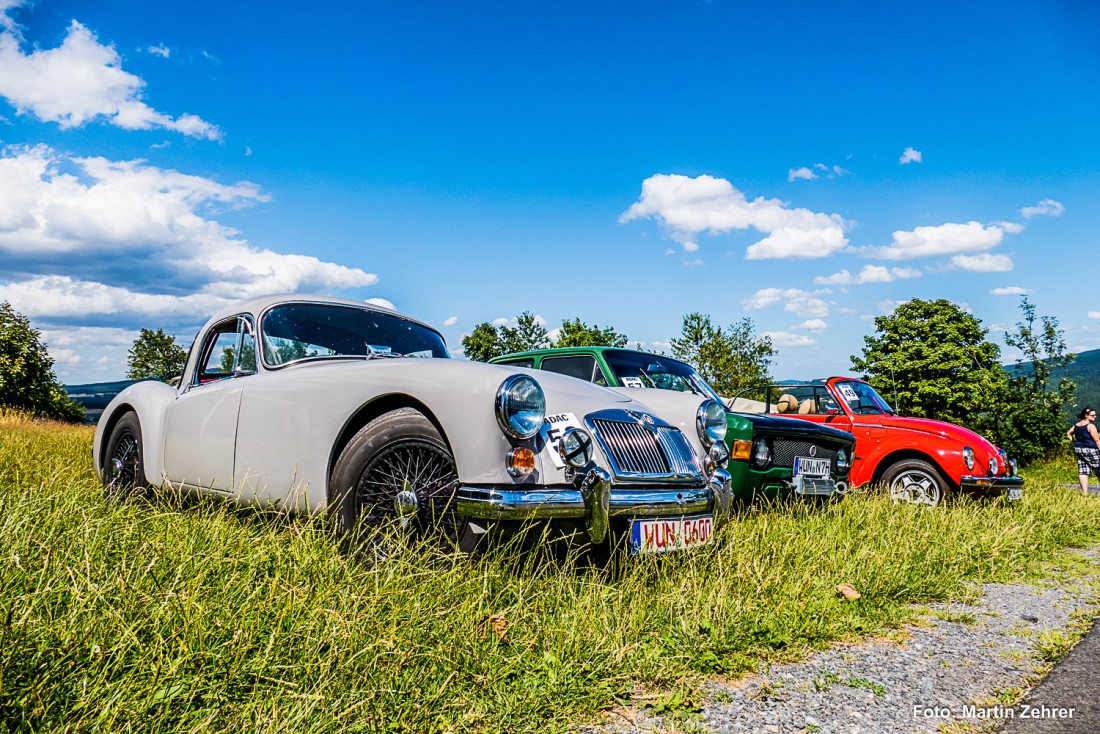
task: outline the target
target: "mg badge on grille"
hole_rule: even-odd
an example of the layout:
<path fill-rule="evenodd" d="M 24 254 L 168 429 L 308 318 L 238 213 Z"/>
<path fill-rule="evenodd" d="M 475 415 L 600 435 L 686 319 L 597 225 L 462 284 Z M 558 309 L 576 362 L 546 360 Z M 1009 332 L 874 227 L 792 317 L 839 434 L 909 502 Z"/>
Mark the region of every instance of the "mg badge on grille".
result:
<path fill-rule="evenodd" d="M 809 456 L 812 457 L 816 456 L 817 452 L 817 448 L 816 445 L 811 444 L 809 448 Z"/>
<path fill-rule="evenodd" d="M 652 431 L 655 431 L 655 422 L 653 417 L 649 414 L 629 410 L 626 412 L 633 417 L 645 428 Z"/>

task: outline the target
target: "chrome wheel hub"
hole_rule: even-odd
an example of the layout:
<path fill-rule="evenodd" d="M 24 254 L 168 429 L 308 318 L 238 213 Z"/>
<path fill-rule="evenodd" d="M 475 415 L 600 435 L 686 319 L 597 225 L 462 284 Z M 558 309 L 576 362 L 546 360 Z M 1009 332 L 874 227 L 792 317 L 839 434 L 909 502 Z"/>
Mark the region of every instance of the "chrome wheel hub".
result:
<path fill-rule="evenodd" d="M 902 502 L 931 507 L 937 506 L 941 498 L 941 491 L 936 481 L 926 473 L 918 471 L 907 471 L 895 478 L 890 488 L 892 499 L 896 502 Z"/>

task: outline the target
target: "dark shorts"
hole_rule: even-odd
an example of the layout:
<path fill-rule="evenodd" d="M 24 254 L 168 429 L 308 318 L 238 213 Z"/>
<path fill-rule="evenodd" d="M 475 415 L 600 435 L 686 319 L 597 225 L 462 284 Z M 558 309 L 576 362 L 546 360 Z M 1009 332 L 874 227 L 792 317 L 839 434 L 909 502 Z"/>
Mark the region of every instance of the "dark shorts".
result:
<path fill-rule="evenodd" d="M 1087 475 L 1091 473 L 1096 474 L 1100 479 L 1100 449 L 1094 448 L 1074 447 L 1075 452 L 1078 464 L 1079 475 Z"/>

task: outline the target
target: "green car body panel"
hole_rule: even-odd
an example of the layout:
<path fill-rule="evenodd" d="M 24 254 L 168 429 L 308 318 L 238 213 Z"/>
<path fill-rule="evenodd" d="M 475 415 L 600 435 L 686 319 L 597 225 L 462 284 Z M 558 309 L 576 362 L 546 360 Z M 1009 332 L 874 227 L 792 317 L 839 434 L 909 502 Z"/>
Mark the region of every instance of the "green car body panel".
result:
<path fill-rule="evenodd" d="M 829 479 L 833 487 L 847 488 L 849 468 L 838 468 L 834 457 L 841 448 L 847 453 L 849 467 L 853 456 L 855 439 L 850 433 L 796 419 L 730 410 L 726 401 L 710 388 L 690 365 L 662 355 L 615 347 L 586 346 L 542 349 L 508 354 L 494 358 L 489 362 L 555 372 L 634 394 L 634 388 L 652 388 L 678 390 L 690 389 L 687 381 L 670 379 L 661 384 L 643 372 L 644 377 L 627 375 L 639 358 L 658 361 L 666 367 L 691 371 L 695 378 L 690 378 L 702 394 L 700 400 L 711 396 L 727 406 L 727 430 L 725 441 L 731 456 L 726 469 L 732 475 L 731 491 L 735 499 L 744 501 L 759 497 L 782 497 L 797 491 L 794 477 L 793 456 L 812 446 L 826 456 L 831 457 Z M 734 447 L 740 442 L 747 442 L 754 448 L 758 439 L 763 439 L 772 448 L 773 463 L 762 469 L 750 457 L 738 458 Z M 645 394 L 637 398 L 646 404 Z M 644 378 L 651 384 L 640 384 Z"/>

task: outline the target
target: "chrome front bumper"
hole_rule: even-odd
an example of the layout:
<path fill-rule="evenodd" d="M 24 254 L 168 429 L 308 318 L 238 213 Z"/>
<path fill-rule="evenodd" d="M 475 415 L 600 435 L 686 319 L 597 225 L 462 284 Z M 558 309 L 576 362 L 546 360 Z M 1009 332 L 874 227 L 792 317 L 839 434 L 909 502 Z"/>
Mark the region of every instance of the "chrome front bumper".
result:
<path fill-rule="evenodd" d="M 1019 476 L 980 476 L 966 475 L 961 477 L 959 484 L 961 489 L 969 491 L 978 491 L 1001 490 L 1024 488 L 1024 479 Z"/>
<path fill-rule="evenodd" d="M 730 499 L 730 474 L 724 470 L 716 469 L 705 487 L 683 488 L 614 488 L 610 473 L 594 467 L 586 473 L 580 487 L 518 489 L 496 486 L 490 487 L 458 486 L 456 498 L 456 511 L 460 514 L 479 519 L 512 520 L 583 519 L 590 539 L 597 544 L 605 538 L 611 517 L 663 517 L 713 512 L 716 527 L 728 518 Z"/>

